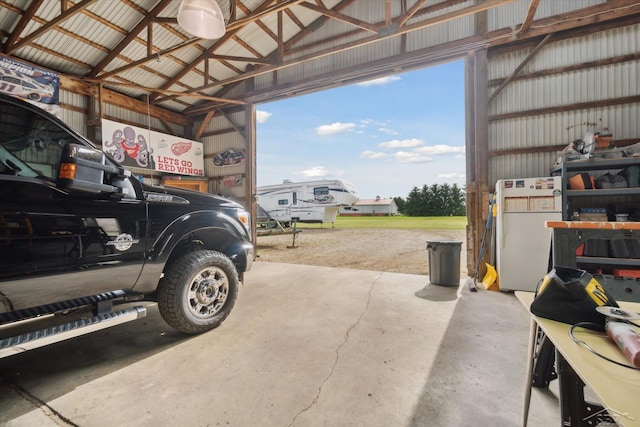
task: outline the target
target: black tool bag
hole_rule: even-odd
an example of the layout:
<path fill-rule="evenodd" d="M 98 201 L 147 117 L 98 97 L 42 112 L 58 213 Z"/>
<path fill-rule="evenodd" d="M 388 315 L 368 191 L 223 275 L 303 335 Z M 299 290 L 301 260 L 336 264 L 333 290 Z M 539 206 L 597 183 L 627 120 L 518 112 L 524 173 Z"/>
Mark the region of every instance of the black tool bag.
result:
<path fill-rule="evenodd" d="M 625 188 L 628 186 L 627 180 L 623 175 L 617 174 L 606 173 L 595 180 L 595 184 L 596 188 L 601 189 Z"/>
<path fill-rule="evenodd" d="M 599 306 L 609 306 L 618 307 L 617 302 L 610 296 L 599 282 L 588 271 L 564 267 L 554 267 L 542 280 L 538 286 L 534 300 L 530 307 L 530 311 L 537 316 L 573 325 L 578 323 L 589 322 L 586 326 L 592 329 L 604 331 L 605 325 L 605 316 L 595 309 Z"/>

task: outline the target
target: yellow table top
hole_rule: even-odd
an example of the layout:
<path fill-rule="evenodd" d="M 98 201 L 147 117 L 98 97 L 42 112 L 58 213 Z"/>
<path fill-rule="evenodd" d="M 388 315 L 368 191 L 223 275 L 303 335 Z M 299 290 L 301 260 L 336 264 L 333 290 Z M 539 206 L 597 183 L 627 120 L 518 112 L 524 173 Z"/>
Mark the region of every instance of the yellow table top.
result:
<path fill-rule="evenodd" d="M 581 345 L 574 343 L 569 335 L 570 325 L 534 316 L 536 322 L 586 385 L 590 387 L 605 408 L 609 410 L 610 415 L 622 426 L 640 426 L 640 371 L 636 371 L 613 364 L 593 354 Z M 577 327 L 573 332 L 576 339 L 585 341 L 592 348 L 607 357 L 625 364 L 630 364 L 620 350 L 606 334 L 587 330 Z M 515 294 L 528 311 L 534 297 L 534 293 L 520 291 Z M 640 303 L 618 301 L 620 307 L 633 312 L 640 312 Z"/>

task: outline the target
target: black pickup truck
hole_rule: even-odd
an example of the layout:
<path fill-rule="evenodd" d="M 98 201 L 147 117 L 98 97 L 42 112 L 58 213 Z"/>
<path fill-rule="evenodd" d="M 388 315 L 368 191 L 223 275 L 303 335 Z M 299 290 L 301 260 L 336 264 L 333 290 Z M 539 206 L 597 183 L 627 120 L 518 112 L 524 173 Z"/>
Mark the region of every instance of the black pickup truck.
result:
<path fill-rule="evenodd" d="M 239 204 L 221 197 L 168 187 L 146 185 L 90 142 L 55 117 L 24 101 L 0 94 L 0 358 L 146 316 L 146 306 L 135 301 L 157 301 L 160 313 L 168 324 L 182 332 L 195 334 L 217 327 L 229 314 L 235 302 L 239 286 L 254 260 L 254 249 L 250 237 L 250 215 Z"/>

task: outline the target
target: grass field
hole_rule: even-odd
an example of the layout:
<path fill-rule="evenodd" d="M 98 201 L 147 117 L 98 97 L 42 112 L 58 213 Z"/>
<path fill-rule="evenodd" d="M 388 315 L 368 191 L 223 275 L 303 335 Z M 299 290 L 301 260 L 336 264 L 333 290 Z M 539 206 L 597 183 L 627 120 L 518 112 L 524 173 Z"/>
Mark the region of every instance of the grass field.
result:
<path fill-rule="evenodd" d="M 450 217 L 408 217 L 402 216 L 380 217 L 369 217 L 365 216 L 359 217 L 343 217 L 339 216 L 336 221 L 335 228 L 353 229 L 362 228 L 401 229 L 441 229 L 448 230 L 465 229 L 467 224 L 467 218 L 462 216 Z M 299 223 L 296 228 L 331 228 L 332 224 L 328 223 L 322 224 L 315 224 Z"/>

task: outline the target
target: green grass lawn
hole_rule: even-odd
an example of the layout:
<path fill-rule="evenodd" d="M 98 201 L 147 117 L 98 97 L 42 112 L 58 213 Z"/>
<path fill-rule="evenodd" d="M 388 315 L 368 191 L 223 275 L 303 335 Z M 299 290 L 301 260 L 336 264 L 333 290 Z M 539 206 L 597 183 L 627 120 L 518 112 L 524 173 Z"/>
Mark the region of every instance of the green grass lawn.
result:
<path fill-rule="evenodd" d="M 362 228 L 401 229 L 442 229 L 453 230 L 457 229 L 464 230 L 467 224 L 467 220 L 465 216 L 445 217 L 408 217 L 402 216 L 380 217 L 370 217 L 366 216 L 358 217 L 345 217 L 339 216 L 336 221 L 335 228 L 353 229 Z M 318 224 L 298 223 L 296 228 L 332 228 L 332 223 Z"/>

